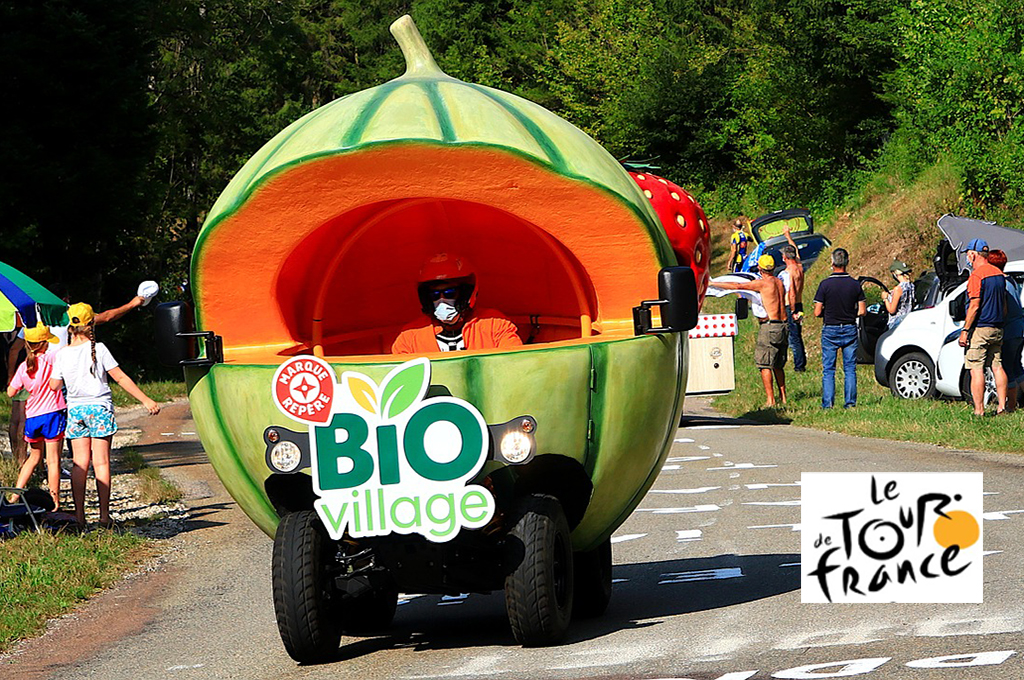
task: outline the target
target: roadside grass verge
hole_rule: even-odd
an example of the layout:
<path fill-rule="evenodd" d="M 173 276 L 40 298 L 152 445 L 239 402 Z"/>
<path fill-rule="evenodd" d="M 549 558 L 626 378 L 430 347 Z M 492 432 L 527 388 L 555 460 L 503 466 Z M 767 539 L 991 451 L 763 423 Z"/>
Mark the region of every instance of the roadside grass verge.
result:
<path fill-rule="evenodd" d="M 140 500 L 148 504 L 161 504 L 181 500 L 183 493 L 177 486 L 163 477 L 159 468 L 150 466 L 136 449 L 129 447 L 119 451 L 120 462 L 125 468 L 136 476 L 138 483 L 135 493 Z"/>
<path fill-rule="evenodd" d="M 111 585 L 137 564 L 153 555 L 147 541 L 132 534 L 103 531 L 94 531 L 80 535 L 25 532 L 0 544 L 0 652 L 4 652 L 19 640 L 40 634 L 45 628 L 47 620 L 64 613 L 102 589 Z"/>
<path fill-rule="evenodd" d="M 167 402 L 177 398 L 186 396 L 186 386 L 184 382 L 174 381 L 157 381 L 140 383 L 139 386 L 145 394 L 158 403 Z M 115 406 L 133 406 L 139 403 L 125 391 L 118 385 L 111 381 L 110 385 Z"/>
<path fill-rule="evenodd" d="M 875 381 L 872 365 L 858 366 L 858 399 L 856 409 L 842 409 L 843 381 L 841 363 L 837 368 L 836 407 L 826 410 L 821 408 L 820 322 L 805 324 L 804 339 L 808 354 L 808 370 L 804 373 L 792 372 L 792 354 L 788 357 L 786 374 L 789 402 L 785 409 L 763 409 L 765 397 L 759 373 L 752 361 L 756 329 L 752 318 L 739 323 L 740 333 L 735 342 L 735 365 L 736 387 L 734 391 L 714 400 L 714 406 L 727 413 L 763 422 L 785 423 L 867 437 L 927 443 L 961 449 L 1016 453 L 1024 452 L 1024 411 L 1001 417 L 974 418 L 971 407 L 963 402 L 933 399 L 911 400 L 898 399 Z"/>

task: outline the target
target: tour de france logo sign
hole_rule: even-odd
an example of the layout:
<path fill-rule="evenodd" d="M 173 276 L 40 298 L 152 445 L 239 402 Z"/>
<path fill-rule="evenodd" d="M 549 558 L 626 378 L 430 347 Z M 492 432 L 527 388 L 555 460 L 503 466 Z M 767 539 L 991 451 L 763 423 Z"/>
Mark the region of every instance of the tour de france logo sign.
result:
<path fill-rule="evenodd" d="M 983 603 L 982 473 L 804 473 L 801 478 L 801 601 L 807 603 Z"/>
<path fill-rule="evenodd" d="M 449 396 L 425 398 L 431 375 L 429 359 L 421 358 L 401 364 L 389 372 L 380 384 L 358 372 L 346 371 L 336 383 L 334 369 L 324 360 L 310 356 L 293 357 L 279 367 L 273 379 L 273 399 L 284 415 L 308 425 L 313 485 L 317 498 L 315 509 L 333 539 L 338 540 L 345 534 L 355 538 L 400 534 L 418 534 L 437 543 L 451 541 L 462 529 L 484 527 L 494 515 L 495 501 L 489 489 L 467 482 L 479 472 L 487 457 L 489 438 L 485 419 L 471 403 Z"/>

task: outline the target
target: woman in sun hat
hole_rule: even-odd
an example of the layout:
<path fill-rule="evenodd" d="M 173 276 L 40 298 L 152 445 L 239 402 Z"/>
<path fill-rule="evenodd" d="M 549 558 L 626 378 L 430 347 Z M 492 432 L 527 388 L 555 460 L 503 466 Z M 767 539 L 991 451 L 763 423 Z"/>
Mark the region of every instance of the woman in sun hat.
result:
<path fill-rule="evenodd" d="M 123 372 L 104 344 L 95 341 L 95 316 L 90 305 L 78 302 L 68 308 L 70 343 L 56 355 L 51 385 L 54 389 L 67 388 L 68 416 L 67 438 L 71 441 L 74 466 L 72 472 L 72 491 L 76 507 L 76 519 L 81 526 L 85 524 L 85 490 L 88 468 L 91 463 L 94 470 L 99 501 L 99 523 L 104 527 L 113 526 L 109 513 L 110 483 L 110 468 L 109 459 L 112 437 L 117 429 L 108 377 L 112 377 L 126 392 L 138 400 L 153 414 L 159 413 L 159 406 L 139 389 L 132 379 Z"/>
<path fill-rule="evenodd" d="M 888 328 L 892 329 L 901 322 L 906 315 L 912 310 L 915 298 L 915 288 L 911 279 L 912 271 L 906 263 L 899 260 L 894 260 L 890 267 L 890 272 L 897 284 L 891 293 L 883 291 L 883 299 L 885 303 L 886 309 L 889 314 Z"/>

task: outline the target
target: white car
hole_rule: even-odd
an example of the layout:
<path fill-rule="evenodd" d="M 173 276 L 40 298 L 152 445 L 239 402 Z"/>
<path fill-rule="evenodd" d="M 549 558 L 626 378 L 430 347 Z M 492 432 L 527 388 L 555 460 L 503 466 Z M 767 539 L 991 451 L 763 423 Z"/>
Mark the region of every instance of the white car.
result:
<path fill-rule="evenodd" d="M 936 271 L 923 274 L 915 283 L 915 307 L 894 329 L 886 330 L 887 313 L 882 305 L 874 305 L 860 324 L 862 358 L 872 357 L 876 380 L 899 398 L 920 398 L 940 395 L 956 398 L 969 398 L 969 372 L 964 369 L 964 350 L 957 342 L 967 307 L 967 273 L 958 261 L 959 248 L 969 238 L 984 237 L 993 249 L 998 248 L 1018 257 L 1024 244 L 1024 232 L 1004 228 L 990 223 L 946 216 L 938 221 L 948 240 L 941 241 L 935 260 Z M 1017 259 L 1006 263 L 1005 274 L 1024 284 L 1024 260 Z M 990 370 L 987 377 L 986 404 L 995 399 Z M 868 279 L 879 286 L 878 280 Z"/>

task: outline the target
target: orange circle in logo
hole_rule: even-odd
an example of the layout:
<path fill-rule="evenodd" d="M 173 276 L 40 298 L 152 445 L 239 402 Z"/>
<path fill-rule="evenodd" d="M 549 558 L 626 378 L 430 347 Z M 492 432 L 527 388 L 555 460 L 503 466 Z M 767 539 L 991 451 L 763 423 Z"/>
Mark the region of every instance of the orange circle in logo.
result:
<path fill-rule="evenodd" d="M 957 510 L 946 513 L 948 518 L 940 516 L 935 522 L 933 531 L 935 539 L 942 547 L 947 548 L 953 545 L 958 545 L 961 549 L 965 549 L 976 543 L 980 535 L 980 528 L 977 520 L 969 512 Z"/>

